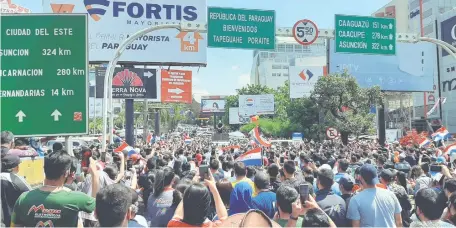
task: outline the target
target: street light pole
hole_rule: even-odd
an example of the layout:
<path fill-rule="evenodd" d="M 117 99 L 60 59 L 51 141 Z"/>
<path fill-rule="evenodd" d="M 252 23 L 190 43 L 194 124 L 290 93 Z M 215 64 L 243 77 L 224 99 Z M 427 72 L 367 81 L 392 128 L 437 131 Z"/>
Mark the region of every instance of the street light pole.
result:
<path fill-rule="evenodd" d="M 108 132 L 110 132 L 110 142 L 112 142 L 113 136 L 113 124 L 112 101 L 112 77 L 115 67 L 117 63 L 127 46 L 139 37 L 143 35 L 157 30 L 166 29 L 176 29 L 181 31 L 198 32 L 202 32 L 202 33 L 207 31 L 207 27 L 206 23 L 190 22 L 182 22 L 179 24 L 163 24 L 146 28 L 135 33 L 131 36 L 126 39 L 120 44 L 115 53 L 107 68 L 104 80 L 103 112 L 103 124 L 102 147 L 102 151 L 105 152 L 107 148 L 106 139 L 107 141 L 107 132 L 106 130 L 108 126 L 108 109 L 107 105 L 110 104 L 111 112 L 110 124 Z"/>

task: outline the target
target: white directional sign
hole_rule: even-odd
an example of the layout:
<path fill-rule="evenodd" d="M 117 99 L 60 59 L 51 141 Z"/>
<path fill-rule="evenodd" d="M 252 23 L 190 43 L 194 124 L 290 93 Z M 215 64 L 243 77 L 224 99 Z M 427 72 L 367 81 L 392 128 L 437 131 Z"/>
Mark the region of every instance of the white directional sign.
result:
<path fill-rule="evenodd" d="M 22 110 L 21 110 L 16 114 L 15 118 L 16 116 L 18 118 L 18 122 L 23 122 L 23 118 L 26 117 L 26 116 Z"/>
<path fill-rule="evenodd" d="M 63 115 L 56 109 L 52 112 L 51 116 L 55 117 L 54 118 L 54 121 L 59 121 L 59 116 Z"/>
<path fill-rule="evenodd" d="M 152 71 L 147 71 L 145 68 L 144 75 L 145 77 L 149 78 L 155 75 L 155 69 L 152 73 Z"/>
<path fill-rule="evenodd" d="M 317 40 L 319 31 L 316 24 L 310 20 L 305 19 L 303 20 L 297 21 L 293 27 L 293 36 L 297 42 L 303 45 L 309 45 L 313 43 Z"/>
<path fill-rule="evenodd" d="M 328 129 L 327 127 L 326 134 L 327 138 L 332 139 L 333 139 L 337 138 L 339 134 L 337 130 L 338 129 L 332 128 L 334 127 L 329 127 Z"/>

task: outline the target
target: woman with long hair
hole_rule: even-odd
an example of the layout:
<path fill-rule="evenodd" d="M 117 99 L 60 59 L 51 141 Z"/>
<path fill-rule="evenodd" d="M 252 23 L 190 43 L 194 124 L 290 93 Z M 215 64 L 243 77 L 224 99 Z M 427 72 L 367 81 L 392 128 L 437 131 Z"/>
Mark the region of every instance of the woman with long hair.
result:
<path fill-rule="evenodd" d="M 216 186 L 215 180 L 209 171 L 209 180 L 204 180 L 204 185 L 200 183 L 195 183 L 186 189 L 183 195 L 183 199 L 179 205 L 172 219 L 168 224 L 168 227 L 211 227 L 215 224 L 207 218 L 211 207 L 211 193 L 214 200 L 218 218 L 222 221 L 228 217 L 228 214 Z"/>
<path fill-rule="evenodd" d="M 147 218 L 150 227 L 166 227 L 167 223 L 172 217 L 176 209 L 177 204 L 174 200 L 176 195 L 175 191 L 172 187 L 175 175 L 173 169 L 170 167 L 164 167 L 163 169 L 157 170 L 155 174 L 155 178 L 153 186 L 153 193 L 149 196 L 147 206 Z"/>

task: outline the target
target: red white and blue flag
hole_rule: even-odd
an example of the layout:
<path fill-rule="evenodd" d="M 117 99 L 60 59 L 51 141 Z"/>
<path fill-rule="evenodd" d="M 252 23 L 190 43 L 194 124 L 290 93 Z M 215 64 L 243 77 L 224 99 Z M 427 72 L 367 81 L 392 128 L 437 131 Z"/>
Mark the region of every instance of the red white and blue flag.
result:
<path fill-rule="evenodd" d="M 434 141 L 439 141 L 447 139 L 450 137 L 450 133 L 449 132 L 445 127 L 442 127 L 440 128 L 431 135 Z"/>
<path fill-rule="evenodd" d="M 444 154 L 449 154 L 456 153 L 456 143 L 454 143 L 452 144 L 447 146 L 444 150 Z"/>
<path fill-rule="evenodd" d="M 429 146 L 431 142 L 430 141 L 430 140 L 426 138 L 422 138 L 419 144 L 420 148 L 427 147 Z"/>
<path fill-rule="evenodd" d="M 271 143 L 265 140 L 261 135 L 259 131 L 259 127 L 258 126 L 253 129 L 252 130 L 253 139 L 255 143 L 261 146 L 270 147 L 271 145 Z"/>
<path fill-rule="evenodd" d="M 121 145 L 118 148 L 114 149 L 114 152 L 118 152 L 117 153 L 125 151 L 125 150 L 128 151 L 128 155 L 127 156 L 129 157 L 134 154 L 136 154 L 136 153 L 135 149 L 128 144 L 124 141 L 123 141 Z"/>
<path fill-rule="evenodd" d="M 243 154 L 236 159 L 236 161 L 244 162 L 245 166 L 260 166 L 262 165 L 262 161 L 261 148 L 259 147 L 257 147 Z"/>

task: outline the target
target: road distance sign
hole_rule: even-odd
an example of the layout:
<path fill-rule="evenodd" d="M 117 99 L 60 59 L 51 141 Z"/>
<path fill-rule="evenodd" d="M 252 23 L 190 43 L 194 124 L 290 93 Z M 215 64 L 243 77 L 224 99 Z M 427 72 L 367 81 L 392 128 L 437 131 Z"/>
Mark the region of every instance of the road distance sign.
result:
<path fill-rule="evenodd" d="M 232 8 L 208 7 L 208 47 L 231 48 L 245 49 L 262 50 L 275 50 L 275 11 L 271 10 L 236 9 Z"/>
<path fill-rule="evenodd" d="M 332 128 L 334 127 L 329 127 L 328 129 L 327 127 L 326 134 L 327 138 L 332 139 L 333 139 L 337 138 L 339 134 L 337 130 L 338 129 Z"/>
<path fill-rule="evenodd" d="M 16 14 L 6 15 L 0 15 L 1 59 L 0 69 L 1 85 L 0 91 L 1 97 L 1 130 L 9 130 L 16 136 L 58 136 L 81 135 L 88 133 L 88 75 L 87 14 L 63 14 L 59 15 L 39 14 Z"/>
<path fill-rule="evenodd" d="M 318 29 L 317 25 L 312 21 L 310 20 L 304 19 L 295 23 L 293 27 L 293 36 L 295 40 L 299 43 L 303 45 L 309 45 L 313 43 L 317 40 L 319 32 Z"/>
<path fill-rule="evenodd" d="M 359 16 L 337 15 L 335 17 L 335 51 L 338 52 L 348 53 L 371 54 L 391 55 L 395 55 L 396 51 L 396 26 L 395 19 L 389 18 L 382 18 Z"/>

